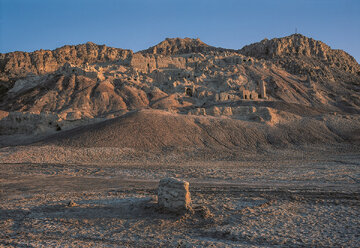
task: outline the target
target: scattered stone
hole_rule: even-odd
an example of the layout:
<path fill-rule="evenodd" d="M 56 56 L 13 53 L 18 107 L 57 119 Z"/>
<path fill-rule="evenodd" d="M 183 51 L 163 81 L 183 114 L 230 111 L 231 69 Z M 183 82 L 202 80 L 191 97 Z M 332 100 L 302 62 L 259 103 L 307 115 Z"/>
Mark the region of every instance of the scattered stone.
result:
<path fill-rule="evenodd" d="M 213 217 L 213 215 L 209 209 L 208 207 L 204 206 L 197 206 L 193 208 L 194 213 L 200 216 L 201 218 L 206 219 Z"/>
<path fill-rule="evenodd" d="M 78 206 L 78 204 L 71 200 L 70 202 L 69 200 L 68 207 L 74 207 Z"/>
<path fill-rule="evenodd" d="M 170 177 L 172 178 L 165 178 L 160 180 L 158 190 L 158 206 L 161 208 L 171 212 L 180 212 L 192 209 L 191 208 L 191 199 L 189 189 L 189 183 L 185 181 Z"/>

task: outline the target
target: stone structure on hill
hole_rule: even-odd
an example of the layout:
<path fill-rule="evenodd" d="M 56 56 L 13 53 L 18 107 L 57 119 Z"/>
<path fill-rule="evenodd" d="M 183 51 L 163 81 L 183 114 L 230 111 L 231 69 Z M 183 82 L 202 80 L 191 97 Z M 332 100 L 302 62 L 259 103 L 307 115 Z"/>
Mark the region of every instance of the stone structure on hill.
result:
<path fill-rule="evenodd" d="M 259 98 L 263 99 L 267 99 L 266 90 L 266 85 L 265 81 L 261 80 L 260 80 L 257 87 L 258 91 L 254 90 L 250 90 L 251 85 L 242 85 L 239 89 L 239 94 L 241 99 L 248 100 L 258 100 Z M 254 85 L 251 86 L 254 87 Z"/>
<path fill-rule="evenodd" d="M 241 99 L 250 99 L 250 91 L 244 88 L 246 87 L 243 86 L 241 87 L 240 87 L 239 91 Z"/>
<path fill-rule="evenodd" d="M 191 209 L 191 199 L 189 189 L 189 183 L 175 178 L 165 178 L 160 180 L 158 190 L 158 203 L 159 207 L 166 210 L 170 212 L 179 212 L 189 210 Z"/>
<path fill-rule="evenodd" d="M 258 93 L 257 92 L 253 90 L 253 91 L 250 92 L 250 99 L 253 100 L 258 100 Z"/>
<path fill-rule="evenodd" d="M 187 86 L 189 87 L 185 87 L 185 95 L 191 97 L 195 96 L 196 90 L 194 86 Z"/>
<path fill-rule="evenodd" d="M 265 81 L 261 80 L 259 83 L 260 93 L 260 95 L 262 99 L 266 99 L 267 98 L 266 91 L 266 85 Z"/>
<path fill-rule="evenodd" d="M 243 86 L 239 89 L 240 98 L 246 100 L 258 100 L 258 94 L 255 90 L 251 90 L 251 91 L 247 89 Z"/>
<path fill-rule="evenodd" d="M 360 104 L 358 92 L 360 77 L 360 66 L 353 57 L 340 50 L 335 50 L 321 42 L 297 34 L 277 39 L 266 40 L 247 46 L 240 50 L 225 49 L 210 46 L 197 39 L 167 39 L 157 45 L 145 50 L 137 52 L 88 43 L 75 46 L 66 46 L 50 51 L 41 50 L 29 53 L 24 52 L 0 53 L 0 110 L 8 112 L 28 112 L 34 114 L 48 113 L 58 115 L 61 121 L 70 121 L 99 118 L 111 118 L 122 115 L 130 111 L 146 108 L 164 109 L 180 113 L 185 113 L 192 109 L 194 113 L 203 113 L 199 106 L 226 104 L 240 100 L 252 101 L 263 100 L 288 102 L 309 106 L 328 105 L 332 112 L 334 108 L 358 108 Z"/>

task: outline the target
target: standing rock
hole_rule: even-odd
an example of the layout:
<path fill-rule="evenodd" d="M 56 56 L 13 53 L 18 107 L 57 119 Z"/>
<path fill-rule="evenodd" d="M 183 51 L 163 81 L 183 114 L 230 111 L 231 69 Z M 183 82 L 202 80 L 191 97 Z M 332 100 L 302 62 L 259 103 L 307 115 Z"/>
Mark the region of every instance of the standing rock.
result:
<path fill-rule="evenodd" d="M 170 178 L 165 178 L 160 180 L 158 190 L 158 203 L 159 207 L 171 212 L 180 212 L 186 210 L 191 210 L 191 199 L 189 189 L 189 183 L 175 178 Z"/>

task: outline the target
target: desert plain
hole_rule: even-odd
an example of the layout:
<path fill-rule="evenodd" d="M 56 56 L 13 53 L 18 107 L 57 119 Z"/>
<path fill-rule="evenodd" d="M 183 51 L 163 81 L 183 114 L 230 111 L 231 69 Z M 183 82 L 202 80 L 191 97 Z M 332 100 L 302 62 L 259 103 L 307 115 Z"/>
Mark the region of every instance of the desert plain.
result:
<path fill-rule="evenodd" d="M 197 39 L 167 39 L 154 47 L 137 52 L 88 43 L 76 46 L 65 46 L 52 51 L 41 50 L 30 53 L 16 52 L 0 55 L 0 246 L 9 247 L 276 247 L 357 247 L 360 241 L 360 67 L 356 60 L 344 51 L 332 49 L 324 43 L 298 34 L 286 37 L 262 41 L 237 50 L 212 47 Z M 193 211 L 169 212 L 158 207 L 157 192 L 159 180 L 168 176 L 189 181 Z"/>

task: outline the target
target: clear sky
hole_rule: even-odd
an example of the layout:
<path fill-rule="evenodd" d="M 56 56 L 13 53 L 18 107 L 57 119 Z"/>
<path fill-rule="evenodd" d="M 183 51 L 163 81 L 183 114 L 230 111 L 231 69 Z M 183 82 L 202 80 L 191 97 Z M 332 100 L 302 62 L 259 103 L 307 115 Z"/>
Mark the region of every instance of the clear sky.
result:
<path fill-rule="evenodd" d="M 0 52 L 21 51 L 32 51 L 40 49 L 53 49 L 68 44 L 79 44 L 89 41 L 114 47 L 130 49 L 136 51 L 144 49 L 156 44 L 168 37 L 185 37 L 198 38 L 210 45 L 228 48 L 239 49 L 245 45 L 260 41 L 265 38 L 283 37 L 294 33 L 297 27 L 298 32 L 326 43 L 333 48 L 342 49 L 349 53 L 360 62 L 360 0 L 216 0 L 63 0 L 0 0 Z"/>

